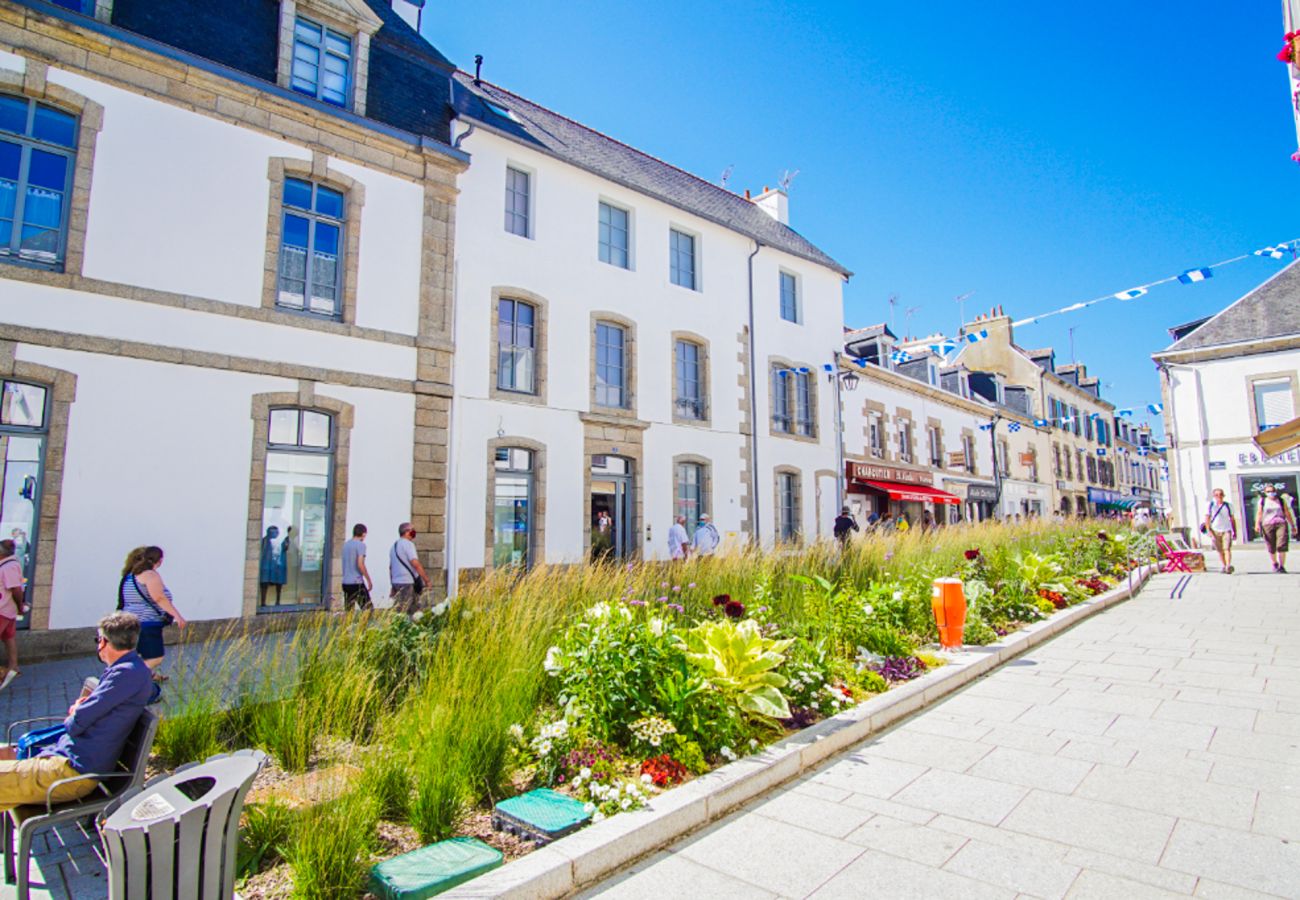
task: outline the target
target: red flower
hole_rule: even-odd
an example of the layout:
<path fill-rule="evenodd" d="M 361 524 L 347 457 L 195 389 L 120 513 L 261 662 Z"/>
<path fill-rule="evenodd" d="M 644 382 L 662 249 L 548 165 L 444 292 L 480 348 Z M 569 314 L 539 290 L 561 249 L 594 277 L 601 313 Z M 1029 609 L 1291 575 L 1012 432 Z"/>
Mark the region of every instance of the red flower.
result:
<path fill-rule="evenodd" d="M 715 607 L 720 606 L 724 606 L 732 600 L 729 594 L 720 594 L 713 597 L 712 602 Z"/>
<path fill-rule="evenodd" d="M 1293 48 L 1289 45 L 1277 54 L 1277 59 L 1285 63 L 1289 63 L 1293 61 Z"/>
<path fill-rule="evenodd" d="M 658 787 L 665 787 L 675 782 L 679 782 L 685 779 L 687 771 L 683 765 L 675 760 L 669 754 L 665 753 L 658 756 L 647 759 L 641 764 L 641 773 L 650 775 L 654 785 Z"/>
<path fill-rule="evenodd" d="M 977 548 L 973 548 L 965 551 L 965 558 L 969 561 L 975 561 L 980 555 L 980 550 Z"/>
<path fill-rule="evenodd" d="M 745 612 L 745 607 L 743 603 L 739 601 L 729 599 L 724 605 L 724 611 L 727 616 L 734 619 L 738 619 L 744 616 Z"/>

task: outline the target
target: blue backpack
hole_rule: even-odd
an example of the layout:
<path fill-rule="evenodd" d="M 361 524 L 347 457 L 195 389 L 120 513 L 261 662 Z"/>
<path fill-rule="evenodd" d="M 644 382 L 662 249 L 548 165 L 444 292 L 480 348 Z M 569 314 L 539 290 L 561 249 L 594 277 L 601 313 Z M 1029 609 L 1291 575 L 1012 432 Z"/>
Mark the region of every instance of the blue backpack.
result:
<path fill-rule="evenodd" d="M 21 760 L 29 759 L 39 755 L 42 750 L 55 744 L 67 731 L 66 725 L 60 724 L 30 731 L 19 738 L 15 745 L 15 751 L 16 759 Z"/>

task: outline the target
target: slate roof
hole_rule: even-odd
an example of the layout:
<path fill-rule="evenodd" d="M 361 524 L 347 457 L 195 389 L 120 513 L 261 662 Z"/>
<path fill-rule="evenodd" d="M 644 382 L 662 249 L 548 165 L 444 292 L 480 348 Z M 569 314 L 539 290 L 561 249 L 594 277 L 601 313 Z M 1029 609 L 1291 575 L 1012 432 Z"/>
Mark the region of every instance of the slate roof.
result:
<path fill-rule="evenodd" d="M 778 249 L 826 267 L 848 277 L 852 273 L 789 226 L 781 224 L 749 200 L 484 80 L 475 85 L 473 76 L 463 72 L 454 73 L 453 106 L 457 114 L 572 165 L 716 223 Z M 486 106 L 484 100 L 508 112 L 505 116 Z"/>
<path fill-rule="evenodd" d="M 1300 262 L 1293 262 L 1274 276 L 1156 355 L 1283 336 L 1300 334 Z"/>
<path fill-rule="evenodd" d="M 406 52 L 415 55 L 450 73 L 456 66 L 411 27 L 392 7 L 390 0 L 365 0 L 366 5 L 382 20 L 383 24 L 372 40 L 385 41 Z"/>
<path fill-rule="evenodd" d="M 881 323 L 861 328 L 850 330 L 846 329 L 846 341 L 851 342 L 875 338 L 883 335 L 887 335 L 892 338 L 897 338 L 885 323 Z"/>

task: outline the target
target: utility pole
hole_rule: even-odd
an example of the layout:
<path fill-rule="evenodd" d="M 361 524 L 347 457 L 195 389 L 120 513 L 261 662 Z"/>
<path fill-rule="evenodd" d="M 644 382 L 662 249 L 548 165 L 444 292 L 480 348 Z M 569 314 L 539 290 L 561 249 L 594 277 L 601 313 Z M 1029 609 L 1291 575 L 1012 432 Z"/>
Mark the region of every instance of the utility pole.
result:
<path fill-rule="evenodd" d="M 996 499 L 995 500 L 995 516 L 1002 519 L 1000 506 L 1002 489 L 1002 483 L 1001 468 L 999 464 L 997 437 L 997 425 L 1001 418 L 1001 414 L 995 414 L 989 430 L 991 440 Z"/>

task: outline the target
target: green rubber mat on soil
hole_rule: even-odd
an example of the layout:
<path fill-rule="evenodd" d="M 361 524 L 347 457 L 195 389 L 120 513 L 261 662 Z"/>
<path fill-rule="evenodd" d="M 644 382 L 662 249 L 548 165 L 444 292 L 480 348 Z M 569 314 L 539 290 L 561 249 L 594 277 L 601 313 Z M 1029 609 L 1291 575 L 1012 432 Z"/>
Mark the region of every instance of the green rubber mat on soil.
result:
<path fill-rule="evenodd" d="M 541 841 L 549 841 L 565 835 L 585 825 L 592 816 L 586 811 L 582 802 L 550 789 L 537 789 L 497 803 L 493 811 L 493 823 L 496 827 L 525 834 Z"/>
<path fill-rule="evenodd" d="M 503 855 L 500 851 L 474 838 L 460 837 L 433 844 L 379 863 L 371 869 L 369 890 L 380 900 L 423 900 L 445 891 L 503 864 Z"/>

